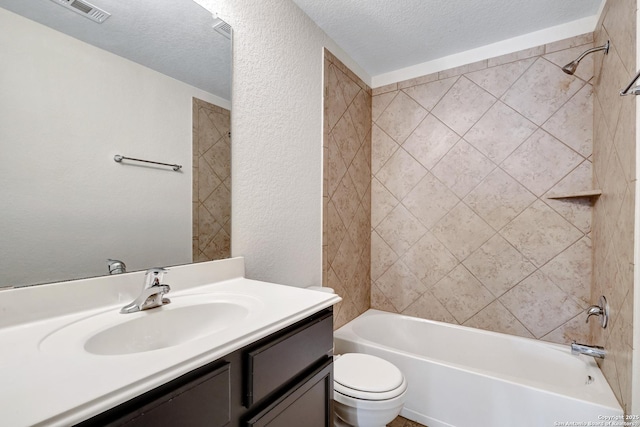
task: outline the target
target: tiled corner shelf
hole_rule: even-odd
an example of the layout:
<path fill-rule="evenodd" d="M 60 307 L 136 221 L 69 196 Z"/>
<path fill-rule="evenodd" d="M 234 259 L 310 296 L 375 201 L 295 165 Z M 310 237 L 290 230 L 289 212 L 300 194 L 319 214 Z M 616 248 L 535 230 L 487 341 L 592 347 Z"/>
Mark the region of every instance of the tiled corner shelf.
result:
<path fill-rule="evenodd" d="M 595 198 L 599 197 L 602 193 L 602 191 L 597 189 L 592 190 L 578 192 L 562 194 L 553 194 L 546 197 L 549 199 L 555 199 L 578 198 Z"/>

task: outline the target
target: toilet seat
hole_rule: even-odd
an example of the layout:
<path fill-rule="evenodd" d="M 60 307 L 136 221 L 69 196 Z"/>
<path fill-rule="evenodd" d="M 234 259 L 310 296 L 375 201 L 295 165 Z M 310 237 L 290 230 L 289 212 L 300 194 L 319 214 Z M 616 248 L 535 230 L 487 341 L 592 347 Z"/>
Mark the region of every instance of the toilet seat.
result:
<path fill-rule="evenodd" d="M 393 399 L 406 392 L 407 384 L 405 378 L 398 368 L 385 360 L 371 355 L 356 353 L 349 353 L 341 356 L 334 362 L 334 391 L 343 395 L 362 400 L 379 401 Z"/>

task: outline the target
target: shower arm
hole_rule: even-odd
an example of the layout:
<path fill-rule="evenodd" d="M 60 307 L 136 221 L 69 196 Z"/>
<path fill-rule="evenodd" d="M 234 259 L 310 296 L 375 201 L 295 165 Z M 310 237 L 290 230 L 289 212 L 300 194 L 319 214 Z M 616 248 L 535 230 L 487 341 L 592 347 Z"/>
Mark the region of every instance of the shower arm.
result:
<path fill-rule="evenodd" d="M 608 54 L 610 44 L 608 40 L 605 45 L 597 47 L 592 48 L 586 51 L 579 56 L 574 62 L 580 62 L 583 58 L 589 54 L 602 50 L 604 50 L 606 54 L 607 52 Z"/>

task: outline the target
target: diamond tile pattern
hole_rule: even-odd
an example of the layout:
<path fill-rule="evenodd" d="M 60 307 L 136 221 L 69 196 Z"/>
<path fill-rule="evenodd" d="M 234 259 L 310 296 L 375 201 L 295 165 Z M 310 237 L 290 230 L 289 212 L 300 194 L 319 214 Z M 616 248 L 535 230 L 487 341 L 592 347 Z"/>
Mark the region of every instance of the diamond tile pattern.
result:
<path fill-rule="evenodd" d="M 230 125 L 230 111 L 198 99 L 193 98 L 193 151 L 194 155 L 193 164 L 193 261 L 198 262 L 226 258 L 230 257 L 230 224 L 231 214 L 230 171 L 231 162 L 230 153 L 231 148 L 229 135 Z"/>
<path fill-rule="evenodd" d="M 604 192 L 595 203 L 592 228 L 593 278 L 591 289 L 591 296 L 606 295 L 612 312 L 616 314 L 612 324 L 605 329 L 598 327 L 592 321 L 589 342 L 611 349 L 611 354 L 600 366 L 623 409 L 628 413 L 632 413 L 632 370 L 631 363 L 634 350 L 630 338 L 638 332 L 633 330 L 632 321 L 638 310 L 632 302 L 634 297 L 634 271 L 633 250 L 635 229 L 638 225 L 634 223 L 635 193 L 637 184 L 635 180 L 636 138 L 636 102 L 625 102 L 615 89 L 621 80 L 623 88 L 636 72 L 636 2 L 630 0 L 606 1 L 602 14 L 601 23 L 594 32 L 594 45 L 601 46 L 609 39 L 612 46 L 621 46 L 610 50 L 607 56 L 594 57 L 593 100 L 594 121 L 593 164 L 595 180 Z M 561 264 L 568 265 L 565 260 Z"/>
<path fill-rule="evenodd" d="M 588 336 L 588 326 L 574 320 L 587 303 L 592 266 L 589 257 L 592 204 L 587 200 L 552 200 L 545 197 L 553 193 L 570 193 L 591 189 L 592 113 L 596 95 L 588 81 L 589 63 L 578 77 L 565 75 L 558 64 L 577 48 L 589 48 L 592 37 L 582 36 L 487 61 L 488 67 L 475 71 L 472 66 L 412 79 L 374 91 L 372 102 L 372 239 L 371 256 L 372 306 L 379 309 L 522 336 L 567 343 L 569 331 L 579 337 Z M 620 211 L 624 196 L 623 186 L 612 185 L 615 196 L 611 210 Z M 621 171 L 608 173 L 612 182 L 625 174 Z"/>
<path fill-rule="evenodd" d="M 371 180 L 371 166 L 377 171 L 399 147 L 380 127 L 371 128 L 371 90 L 352 72 L 329 52 L 325 50 L 325 116 L 324 137 L 325 151 L 324 175 L 323 252 L 323 285 L 332 287 L 344 300 L 334 308 L 334 327 L 338 328 L 368 309 L 371 301 L 371 273 L 380 276 L 397 260 L 397 255 L 374 233 L 374 245 L 376 249 L 372 254 L 371 213 L 372 187 L 376 199 L 386 199 L 380 202 L 380 210 L 376 211 L 380 222 L 399 202 L 381 185 Z M 372 255 L 376 256 L 373 261 L 382 271 L 371 270 Z M 405 104 L 394 103 L 400 112 Z M 392 94 L 387 104 L 391 103 L 396 94 Z M 372 163 L 372 151 L 376 161 Z"/>

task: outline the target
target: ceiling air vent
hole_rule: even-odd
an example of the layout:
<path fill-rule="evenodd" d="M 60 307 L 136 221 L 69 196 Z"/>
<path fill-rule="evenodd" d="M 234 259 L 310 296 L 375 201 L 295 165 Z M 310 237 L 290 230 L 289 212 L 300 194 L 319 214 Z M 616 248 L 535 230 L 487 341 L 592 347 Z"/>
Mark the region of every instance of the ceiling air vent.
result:
<path fill-rule="evenodd" d="M 75 12 L 93 21 L 98 23 L 102 23 L 111 16 L 111 14 L 85 1 L 79 0 L 51 0 L 51 1 Z"/>
<path fill-rule="evenodd" d="M 213 18 L 213 24 L 212 26 L 214 30 L 228 39 L 231 39 L 231 33 L 232 29 L 230 25 L 223 20 L 218 17 L 214 13 Z"/>

